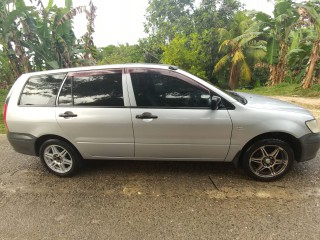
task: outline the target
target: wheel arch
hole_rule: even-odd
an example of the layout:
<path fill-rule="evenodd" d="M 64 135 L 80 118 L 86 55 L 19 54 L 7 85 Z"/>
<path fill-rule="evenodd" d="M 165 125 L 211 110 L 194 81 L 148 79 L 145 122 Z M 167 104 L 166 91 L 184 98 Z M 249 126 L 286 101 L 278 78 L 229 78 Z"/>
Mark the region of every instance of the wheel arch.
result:
<path fill-rule="evenodd" d="M 243 157 L 248 148 L 255 142 L 265 139 L 278 139 L 283 141 L 289 144 L 291 147 L 293 151 L 295 160 L 300 159 L 301 155 L 301 151 L 302 147 L 301 144 L 298 139 L 291 135 L 287 133 L 281 132 L 267 132 L 269 133 L 264 133 L 257 136 L 253 138 L 246 143 L 242 149 L 240 153 L 239 158 L 237 165 L 240 166 L 242 165 Z"/>
<path fill-rule="evenodd" d="M 35 143 L 35 152 L 38 157 L 39 155 L 40 149 L 42 144 L 46 141 L 52 139 L 57 139 L 65 142 L 69 144 L 70 144 L 79 155 L 80 156 L 82 157 L 81 153 L 78 150 L 70 141 L 60 136 L 52 134 L 47 134 L 49 135 L 44 135 L 38 138 Z"/>

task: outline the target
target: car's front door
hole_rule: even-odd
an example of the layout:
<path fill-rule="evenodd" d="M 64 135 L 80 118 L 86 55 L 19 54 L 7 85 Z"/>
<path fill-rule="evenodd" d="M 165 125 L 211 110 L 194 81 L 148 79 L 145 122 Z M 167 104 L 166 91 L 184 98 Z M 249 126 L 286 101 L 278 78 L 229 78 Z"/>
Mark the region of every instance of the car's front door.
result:
<path fill-rule="evenodd" d="M 195 81 L 173 71 L 167 70 L 152 70 L 128 69 L 128 84 L 131 88 L 130 100 L 132 105 L 131 111 L 135 138 L 135 157 L 143 159 L 173 159 L 223 161 L 229 150 L 232 125 L 230 117 L 226 109 L 216 110 L 211 110 L 210 105 L 211 100 L 210 91 Z"/>
<path fill-rule="evenodd" d="M 56 118 L 65 135 L 72 141 L 83 155 L 90 158 L 130 158 L 134 156 L 134 142 L 132 124 L 127 91 L 127 87 L 123 83 L 123 76 L 121 68 L 113 70 L 102 70 L 74 72 L 70 73 L 64 83 L 57 101 Z"/>

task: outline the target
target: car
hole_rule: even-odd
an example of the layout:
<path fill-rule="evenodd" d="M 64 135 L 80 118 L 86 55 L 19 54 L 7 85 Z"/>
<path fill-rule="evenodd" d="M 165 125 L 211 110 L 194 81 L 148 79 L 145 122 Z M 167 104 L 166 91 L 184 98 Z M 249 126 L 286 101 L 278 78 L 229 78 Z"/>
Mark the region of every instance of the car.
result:
<path fill-rule="evenodd" d="M 76 173 L 83 160 L 99 159 L 104 160 L 152 160 L 232 162 L 237 166 L 242 167 L 249 176 L 259 181 L 270 181 L 278 179 L 285 175 L 295 161 L 301 162 L 315 158 L 320 145 L 320 129 L 318 121 L 308 110 L 279 100 L 252 94 L 222 90 L 199 78 L 174 66 L 151 64 L 122 64 L 118 65 L 95 66 L 45 71 L 24 74 L 17 79 L 8 94 L 4 108 L 4 119 L 7 129 L 7 138 L 14 149 L 20 153 L 38 156 L 49 171 L 59 176 L 70 176 Z"/>

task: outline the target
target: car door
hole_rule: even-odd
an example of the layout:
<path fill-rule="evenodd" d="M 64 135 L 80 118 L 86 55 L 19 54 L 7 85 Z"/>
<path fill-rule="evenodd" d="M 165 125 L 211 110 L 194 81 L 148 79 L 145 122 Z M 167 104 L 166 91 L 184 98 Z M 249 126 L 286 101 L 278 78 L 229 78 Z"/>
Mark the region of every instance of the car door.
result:
<path fill-rule="evenodd" d="M 109 70 L 82 71 L 69 73 L 61 89 L 57 100 L 56 117 L 58 123 L 69 140 L 72 141 L 83 155 L 88 158 L 129 158 L 134 156 L 134 142 L 132 124 L 128 97 L 126 83 L 123 84 L 123 75 L 121 69 L 113 69 Z"/>
<path fill-rule="evenodd" d="M 232 126 L 230 117 L 226 109 L 213 110 L 210 108 L 211 102 L 211 95 L 210 91 L 195 81 L 182 75 L 169 70 L 149 69 L 150 70 L 134 69 L 128 69 L 128 75 L 130 98 L 132 106 L 131 110 L 135 140 L 135 157 L 143 159 L 174 159 L 193 160 L 224 161 L 229 149 Z"/>

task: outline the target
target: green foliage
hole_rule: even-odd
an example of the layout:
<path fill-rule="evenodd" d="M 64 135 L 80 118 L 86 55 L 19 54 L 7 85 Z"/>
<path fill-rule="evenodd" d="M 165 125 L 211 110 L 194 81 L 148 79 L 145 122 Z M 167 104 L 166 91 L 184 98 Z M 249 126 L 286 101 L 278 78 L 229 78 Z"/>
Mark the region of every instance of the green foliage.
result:
<path fill-rule="evenodd" d="M 228 69 L 229 65 L 230 67 L 229 87 L 232 89 L 235 89 L 240 79 L 240 83 L 246 84 L 252 80 L 252 75 L 250 67 L 248 62 L 254 63 L 261 60 L 265 55 L 265 50 L 263 47 L 263 41 L 257 41 L 262 32 L 257 32 L 250 18 L 242 13 L 243 12 L 238 12 L 235 16 L 235 21 L 241 21 L 236 24 L 237 27 L 232 30 L 234 31 L 227 31 L 227 29 L 219 29 L 220 39 L 223 40 L 219 48 L 219 52 L 223 53 L 224 55 L 216 64 L 213 73 L 216 74 L 220 71 L 224 69 Z M 234 32 L 241 33 L 241 35 L 235 35 L 234 37 Z"/>
<path fill-rule="evenodd" d="M 223 84 L 228 79 L 222 71 L 216 75 L 212 74 L 214 66 L 219 59 L 217 54 L 219 46 L 218 31 L 219 28 L 232 29 L 238 27 L 234 21 L 235 15 L 241 8 L 241 3 L 237 0 L 202 0 L 197 8 L 193 0 L 150 0 L 146 16 L 147 21 L 145 25 L 146 32 L 150 35 L 147 38 L 142 40 L 139 44 L 143 49 L 146 62 L 175 64 L 205 79 L 214 83 L 220 82 Z"/>
<path fill-rule="evenodd" d="M 0 74 L 5 77 L 3 81 L 10 85 L 19 75 L 26 72 L 60 68 L 91 64 L 95 62 L 93 58 L 95 49 L 92 39 L 94 12 L 95 8 L 90 1 L 90 9 L 88 10 L 84 7 L 72 8 L 72 0 L 65 0 L 65 7 L 57 7 L 52 0 L 49 1 L 47 7 L 43 6 L 42 1 L 30 1 L 35 5 L 26 7 L 25 0 L 19 0 L 13 1 L 9 0 L 0 0 L 0 43 L 1 49 L 0 64 L 0 72 L 11 72 L 12 78 L 6 74 Z M 72 21 L 73 17 L 84 12 L 86 13 L 88 21 L 88 32 L 78 41 L 75 36 L 73 30 Z"/>
<path fill-rule="evenodd" d="M 206 79 L 206 74 L 205 69 L 202 68 L 203 64 L 202 63 L 204 57 L 201 52 L 201 45 L 200 41 L 202 40 L 200 38 L 195 32 L 188 37 L 184 35 L 176 35 L 174 39 L 171 41 L 169 45 L 163 45 L 163 53 L 162 57 L 161 62 L 165 64 L 175 65 L 201 78 Z"/>
<path fill-rule="evenodd" d="M 187 33 L 191 32 L 192 22 L 192 15 L 194 0 L 149 0 L 149 5 L 147 9 L 145 29 L 151 36 L 157 36 L 163 44 L 166 41 L 171 41 L 174 37 L 176 33 Z"/>
<path fill-rule="evenodd" d="M 248 88 L 252 88 L 266 86 L 269 76 L 269 69 L 267 65 L 265 64 L 258 65 L 257 63 L 252 72 L 252 81 L 246 85 Z"/>
<path fill-rule="evenodd" d="M 144 62 L 143 51 L 140 47 L 139 45 L 131 45 L 125 44 L 127 45 L 120 45 L 118 46 L 110 45 L 106 47 L 99 49 L 99 53 L 97 58 L 98 64 L 107 64 L 128 63 L 139 63 Z"/>
<path fill-rule="evenodd" d="M 278 40 L 275 39 L 277 38 L 271 37 L 268 39 L 267 46 L 267 58 L 268 64 L 277 64 L 279 61 L 279 56 L 280 48 Z"/>

